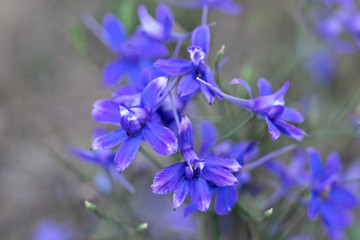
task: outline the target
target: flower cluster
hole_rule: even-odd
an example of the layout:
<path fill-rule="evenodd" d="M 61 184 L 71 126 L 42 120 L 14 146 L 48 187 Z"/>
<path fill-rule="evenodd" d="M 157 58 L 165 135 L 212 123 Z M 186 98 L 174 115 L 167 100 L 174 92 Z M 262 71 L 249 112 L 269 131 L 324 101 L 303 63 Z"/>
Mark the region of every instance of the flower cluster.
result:
<path fill-rule="evenodd" d="M 197 210 L 204 212 L 209 210 L 212 196 L 214 196 L 214 210 L 219 215 L 229 214 L 238 201 L 239 195 L 238 191 L 251 182 L 250 170 L 262 164 L 281 181 L 280 186 L 270 198 L 261 206 L 265 209 L 271 207 L 283 197 L 287 197 L 309 207 L 309 218 L 313 219 L 319 214 L 330 237 L 337 239 L 342 236 L 342 229 L 350 224 L 349 210 L 357 205 L 357 199 L 351 192 L 342 186 L 343 181 L 340 175 L 341 167 L 338 155 L 334 154 L 330 155 L 326 166 L 322 167 L 319 153 L 313 148 L 297 149 L 291 163 L 287 166 L 275 159 L 279 155 L 295 149 L 297 145 L 275 151 L 253 162 L 258 153 L 260 141 L 252 140 L 235 142 L 230 139 L 219 139 L 217 127 L 210 121 L 201 121 L 197 128 L 200 134 L 194 133 L 191 118 L 197 112 L 188 108 L 188 102 L 195 102 L 195 98 L 200 91 L 210 106 L 218 99 L 220 105 L 227 101 L 249 112 L 265 123 L 273 141 L 278 140 L 282 134 L 298 142 L 308 135 L 304 131 L 290 123 L 298 124 L 304 122 L 304 118 L 299 111 L 285 105 L 285 95 L 290 85 L 287 80 L 279 90 L 274 91 L 269 81 L 261 77 L 257 83 L 259 93 L 257 97 L 253 96 L 250 86 L 246 81 L 235 78 L 229 83 L 243 86 L 247 91 L 250 98 L 241 98 L 225 93 L 215 78 L 217 69 L 212 69 L 209 60 L 211 33 L 211 26 L 206 23 L 208 9 L 216 9 L 229 14 L 238 14 L 241 10 L 240 5 L 232 1 L 200 1 L 185 2 L 183 6 L 191 8 L 203 7 L 202 24 L 189 33 L 176 33 L 173 28 L 175 24 L 174 16 L 169 8 L 164 5 L 157 6 L 155 18 L 151 16 L 145 6 L 138 6 L 138 15 L 141 24 L 132 35 L 128 35 L 124 26 L 116 16 L 108 14 L 104 17 L 101 32 L 98 36 L 117 57 L 103 68 L 103 82 L 106 87 L 117 87 L 110 97 L 96 101 L 92 107 L 92 116 L 96 122 L 110 125 L 113 131 L 96 133 L 89 150 L 74 148 L 67 148 L 73 155 L 99 165 L 118 179 L 120 183 L 132 193 L 135 188 L 121 175 L 136 157 L 139 150 L 146 150 L 145 141 L 158 155 L 169 156 L 170 162 L 155 174 L 151 189 L 154 194 L 164 194 L 173 193 L 173 210 L 177 209 L 185 202 L 189 203 L 185 210 L 185 216 Z M 330 10 L 334 4 L 340 4 L 336 11 L 320 13 L 321 23 L 318 27 L 320 33 L 338 43 L 342 31 L 348 31 L 359 44 L 359 16 L 343 13 L 354 12 L 354 6 L 348 1 L 322 1 Z M 298 187 L 310 192 L 310 201 L 297 197 L 289 192 Z M 186 59 L 178 58 L 183 42 L 189 37 L 191 44 L 187 46 Z M 120 81 L 126 73 L 128 82 L 119 86 Z M 308 152 L 311 171 L 306 170 L 306 162 Z M 167 48 L 175 43 L 176 47 L 172 55 Z M 199 139 L 199 147 L 195 148 L 196 139 Z M 188 194 L 190 199 L 186 201 Z"/>

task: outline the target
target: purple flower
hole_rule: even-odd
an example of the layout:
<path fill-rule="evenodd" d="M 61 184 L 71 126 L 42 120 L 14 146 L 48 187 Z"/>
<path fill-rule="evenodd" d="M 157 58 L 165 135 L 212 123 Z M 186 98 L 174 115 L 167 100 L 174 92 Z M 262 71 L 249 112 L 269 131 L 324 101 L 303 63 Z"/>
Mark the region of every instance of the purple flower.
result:
<path fill-rule="evenodd" d="M 180 152 L 183 156 L 186 162 L 182 162 L 171 165 L 158 172 L 155 176 L 153 184 L 151 186 L 153 192 L 157 194 L 166 194 L 173 191 L 173 208 L 175 209 L 183 203 L 188 194 L 190 194 L 191 202 L 201 211 L 206 212 L 210 206 L 211 195 L 209 183 L 218 186 L 230 186 L 236 184 L 237 180 L 233 173 L 238 171 L 241 167 L 235 159 L 214 157 L 211 156 L 200 159 L 194 151 L 194 143 L 192 126 L 190 120 L 185 116 L 183 116 L 178 135 L 178 140 Z"/>
<path fill-rule="evenodd" d="M 139 28 L 139 30 L 145 33 L 149 37 L 157 41 L 163 42 L 174 41 L 178 40 L 178 39 L 186 37 L 186 35 L 184 35 L 173 33 L 174 17 L 171 11 L 167 6 L 163 5 L 159 5 L 156 9 L 156 20 L 148 13 L 146 6 L 140 5 L 138 8 L 138 14 L 141 25 Z"/>
<path fill-rule="evenodd" d="M 43 220 L 37 224 L 36 232 L 32 239 L 33 240 L 69 240 L 73 239 L 73 234 L 72 230 L 69 225 L 61 223 L 61 224 L 57 223 L 52 220 Z"/>
<path fill-rule="evenodd" d="M 308 217 L 311 219 L 315 219 L 318 214 L 320 215 L 325 228 L 329 236 L 333 239 L 343 239 L 344 237 L 342 229 L 352 224 L 351 214 L 350 210 L 358 204 L 356 197 L 351 192 L 341 185 L 342 178 L 341 174 L 342 168 L 338 154 L 333 153 L 328 157 L 326 165 L 322 166 L 320 153 L 316 149 L 309 147 L 308 151 L 310 159 L 311 175 L 311 195 L 308 213 Z"/>
<path fill-rule="evenodd" d="M 96 138 L 91 146 L 92 150 L 103 149 L 108 149 L 122 143 L 115 155 L 114 161 L 116 166 L 116 170 L 120 172 L 124 171 L 129 165 L 135 156 L 143 139 L 147 141 L 158 154 L 165 155 L 171 155 L 177 151 L 177 140 L 173 132 L 169 129 L 159 124 L 154 115 L 159 99 L 167 84 L 167 78 L 160 77 L 150 82 L 144 89 L 141 95 L 140 106 L 129 107 L 118 103 L 113 100 L 106 99 L 97 101 L 93 106 L 92 113 L 94 119 L 100 123 L 109 123 L 114 125 L 121 126 L 121 128 L 100 137 Z"/>
<path fill-rule="evenodd" d="M 256 141 L 242 142 L 234 143 L 227 141 L 222 142 L 215 146 L 218 134 L 215 126 L 210 122 L 204 121 L 199 124 L 200 134 L 200 148 L 199 152 L 201 157 L 207 156 L 207 158 L 212 158 L 216 159 L 220 162 L 222 158 L 229 158 L 236 159 L 240 166 L 244 164 L 244 161 L 250 160 L 252 158 L 257 154 L 258 148 L 257 150 L 258 142 Z M 238 198 L 238 193 L 237 189 L 250 180 L 250 176 L 249 172 L 244 173 L 240 172 L 236 172 L 236 177 L 238 181 L 237 184 L 230 186 L 219 186 L 214 184 L 210 184 L 210 190 L 212 195 L 215 195 L 215 202 L 214 207 L 216 214 L 223 215 L 230 213 Z M 185 215 L 187 215 L 198 210 L 195 204 L 190 204 L 185 210 Z"/>
<path fill-rule="evenodd" d="M 307 60 L 305 64 L 306 69 L 312 79 L 318 83 L 323 84 L 328 84 L 333 82 L 336 76 L 336 69 L 337 63 L 336 65 L 337 60 L 335 55 L 328 49 L 324 49 L 313 53 Z"/>
<path fill-rule="evenodd" d="M 102 37 L 104 42 L 114 54 L 118 56 L 117 60 L 112 61 L 105 66 L 103 70 L 103 82 L 106 87 L 111 87 L 118 83 L 124 74 L 128 73 L 131 82 L 134 87 L 141 89 L 145 86 L 140 80 L 140 74 L 144 68 L 151 66 L 153 59 L 164 57 L 168 54 L 166 47 L 162 44 L 156 41 L 151 40 L 141 34 L 135 34 L 127 38 L 126 29 L 117 17 L 111 14 L 106 14 L 103 19 L 103 30 Z"/>
<path fill-rule="evenodd" d="M 93 151 L 86 149 L 72 147 L 69 146 L 65 149 L 72 155 L 81 159 L 99 166 L 110 172 L 113 178 L 117 180 L 117 181 L 131 192 L 135 192 L 134 188 L 126 179 L 123 175 L 116 172 L 115 167 L 114 161 L 115 153 L 108 149 L 104 149 Z M 100 172 L 95 178 L 95 182 L 96 186 L 98 186 L 100 190 L 106 190 L 103 192 L 108 192 L 109 187 L 105 185 L 110 181 L 108 177 Z M 101 136 L 106 134 L 106 130 L 102 128 L 98 128 L 94 130 L 93 136 L 93 140 Z M 99 184 L 103 182 L 105 184 Z"/>
<path fill-rule="evenodd" d="M 195 78 L 199 77 L 206 82 L 210 84 L 214 87 L 218 89 L 213 77 L 211 70 L 205 63 L 207 55 L 209 51 L 210 35 L 210 31 L 208 26 L 203 25 L 198 27 L 193 31 L 192 36 L 192 45 L 187 49 L 190 54 L 191 61 L 182 59 L 160 59 L 156 61 L 154 65 L 162 71 L 169 75 L 176 76 L 180 75 L 185 74 L 181 79 L 178 85 L 178 93 L 179 97 L 187 96 L 193 94 L 200 89 L 208 100 L 209 104 L 212 104 L 215 99 L 216 93 L 215 93 L 207 87 L 199 83 Z M 222 98 L 218 96 L 220 99 Z"/>
<path fill-rule="evenodd" d="M 263 209 L 267 209 L 273 205 L 278 201 L 292 188 L 296 187 L 300 185 L 307 185 L 309 182 L 309 174 L 305 171 L 306 157 L 306 151 L 299 149 L 294 154 L 292 160 L 288 166 L 280 162 L 276 161 L 269 161 L 264 164 L 265 168 L 272 173 L 278 178 L 280 182 L 280 186 L 278 186 L 276 190 L 267 200 L 262 206 Z"/>
<path fill-rule="evenodd" d="M 174 3 L 173 4 L 186 8 L 200 8 L 206 6 L 212 9 L 220 11 L 226 14 L 235 15 L 242 13 L 242 9 L 241 5 L 232 0 L 195 0 L 185 1 L 180 3 L 180 2 L 176 0 L 172 2 Z"/>
<path fill-rule="evenodd" d="M 272 88 L 270 83 L 266 79 L 262 78 L 258 80 L 259 96 L 258 98 L 253 98 L 250 90 L 250 86 L 244 81 L 239 79 L 233 79 L 230 84 L 240 84 L 244 86 L 249 93 L 251 99 L 251 103 L 246 102 L 242 99 L 233 98 L 228 100 L 243 107 L 248 110 L 258 115 L 259 118 L 265 119 L 268 126 L 268 130 L 271 135 L 273 140 L 277 140 L 280 136 L 281 132 L 291 138 L 301 141 L 303 137 L 308 135 L 305 132 L 286 122 L 287 121 L 293 122 L 300 123 L 304 121 L 303 117 L 300 112 L 294 109 L 289 107 L 285 107 L 285 102 L 284 97 L 289 87 L 289 82 L 286 82 L 279 90 L 272 94 Z"/>

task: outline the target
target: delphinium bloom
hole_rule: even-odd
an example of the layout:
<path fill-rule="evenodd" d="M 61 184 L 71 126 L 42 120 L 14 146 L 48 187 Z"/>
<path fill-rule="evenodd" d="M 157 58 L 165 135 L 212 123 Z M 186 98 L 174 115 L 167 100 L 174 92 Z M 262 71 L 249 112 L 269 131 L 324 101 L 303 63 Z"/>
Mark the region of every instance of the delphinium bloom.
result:
<path fill-rule="evenodd" d="M 169 155 L 174 154 L 177 150 L 177 140 L 173 132 L 159 123 L 158 119 L 154 113 L 160 97 L 164 90 L 167 84 L 167 77 L 159 77 L 148 84 L 142 92 L 140 100 L 140 106 L 133 106 L 131 107 L 120 104 L 113 100 L 107 99 L 97 101 L 93 106 L 92 113 L 94 119 L 100 123 L 109 123 L 114 125 L 121 126 L 121 128 L 102 136 L 96 138 L 91 146 L 92 150 L 105 149 L 109 149 L 122 143 L 115 154 L 114 161 L 116 166 L 116 170 L 120 172 L 124 171 L 129 165 L 135 156 L 141 144 L 142 140 L 146 140 L 156 152 L 162 155 Z"/>
<path fill-rule="evenodd" d="M 114 161 L 115 153 L 108 149 L 104 149 L 93 151 L 86 149 L 79 148 L 67 146 L 67 151 L 76 157 L 101 167 L 108 171 L 114 179 L 115 179 L 122 185 L 131 192 L 135 191 L 134 187 L 129 183 L 123 175 L 116 172 L 115 167 Z M 100 190 L 104 190 L 104 192 L 110 192 L 107 185 L 109 179 L 104 174 L 98 173 L 95 178 L 95 182 L 97 186 L 98 186 Z M 98 128 L 94 130 L 93 136 L 93 140 L 100 136 L 107 134 L 104 128 Z M 104 184 L 98 184 L 102 182 Z"/>
<path fill-rule="evenodd" d="M 179 150 L 186 161 L 177 163 L 169 166 L 158 172 L 155 176 L 153 184 L 151 186 L 153 192 L 157 194 L 166 194 L 173 191 L 173 208 L 175 209 L 181 205 L 189 193 L 192 202 L 199 210 L 204 212 L 209 209 L 211 200 L 211 194 L 209 184 L 213 184 L 221 187 L 234 185 L 238 182 L 234 174 L 234 173 L 239 171 L 241 167 L 235 159 L 215 157 L 209 157 L 199 158 L 197 154 L 194 151 L 194 142 L 192 126 L 189 118 L 183 115 L 178 135 Z"/>
<path fill-rule="evenodd" d="M 308 217 L 314 220 L 319 213 L 324 226 L 329 236 L 333 239 L 345 239 L 342 229 L 352 224 L 352 219 L 350 210 L 358 204 L 358 202 L 354 194 L 345 188 L 343 184 L 342 168 L 338 154 L 332 153 L 328 158 L 325 166 L 322 165 L 321 161 L 321 157 L 319 153 L 316 149 L 309 147 L 308 149 L 311 171 L 311 195 L 308 213 Z"/>
<path fill-rule="evenodd" d="M 211 105 L 215 99 L 216 94 L 211 90 L 207 87 L 199 83 L 195 78 L 199 77 L 214 87 L 218 89 L 213 77 L 211 70 L 205 63 L 209 51 L 210 37 L 210 31 L 208 26 L 203 25 L 198 27 L 193 31 L 192 36 L 192 45 L 187 49 L 190 54 L 191 61 L 182 59 L 159 59 L 153 64 L 168 75 L 177 76 L 184 74 L 181 79 L 178 85 L 178 93 L 179 97 L 187 96 L 193 94 L 200 89 Z"/>
<path fill-rule="evenodd" d="M 200 146 L 199 151 L 200 157 L 205 157 L 217 159 L 221 162 L 221 158 L 230 158 L 234 159 L 242 166 L 246 160 L 247 161 L 253 158 L 258 153 L 258 142 L 256 141 L 239 142 L 235 143 L 228 140 L 216 144 L 218 140 L 218 134 L 215 125 L 207 121 L 203 121 L 199 124 L 200 134 Z M 214 184 L 210 184 L 211 195 L 215 195 L 215 200 L 214 209 L 217 214 L 222 215 L 230 213 L 234 205 L 238 199 L 238 188 L 241 188 L 243 184 L 247 184 L 250 180 L 250 172 L 241 172 L 241 170 L 235 174 L 238 181 L 236 185 L 220 187 Z M 194 211 L 198 210 L 194 204 L 190 204 L 185 210 L 185 215 L 187 215 Z"/>
<path fill-rule="evenodd" d="M 313 80 L 317 83 L 324 84 L 328 84 L 332 83 L 335 79 L 336 75 L 337 63 L 337 59 L 334 53 L 328 49 L 322 49 L 311 54 L 306 61 L 305 66 L 305 67 L 311 78 Z"/>
<path fill-rule="evenodd" d="M 305 132 L 286 122 L 287 121 L 298 123 L 300 123 L 304 121 L 302 114 L 293 108 L 286 107 L 284 98 L 289 86 L 289 82 L 287 82 L 277 91 L 273 94 L 271 84 L 265 79 L 261 77 L 258 81 L 259 94 L 259 98 L 253 98 L 249 86 L 245 81 L 238 79 L 233 79 L 231 84 L 241 84 L 248 90 L 251 100 L 250 102 L 235 98 L 227 98 L 228 100 L 233 102 L 256 114 L 260 118 L 265 119 L 268 126 L 268 131 L 271 135 L 273 140 L 277 140 L 280 136 L 280 132 L 291 138 L 301 141 L 303 137 L 307 135 Z"/>
<path fill-rule="evenodd" d="M 206 6 L 210 9 L 217 10 L 222 12 L 226 14 L 235 15 L 239 14 L 242 12 L 242 8 L 240 4 L 235 2 L 234 0 L 192 0 L 184 1 L 180 2 L 176 0 L 171 3 L 186 8 L 200 8 Z"/>
<path fill-rule="evenodd" d="M 312 18 L 316 23 L 315 30 L 318 35 L 338 51 L 346 53 L 353 53 L 359 48 L 360 44 L 360 17 L 359 19 L 360 14 L 352 0 L 319 0 L 315 1 L 310 1 L 318 4 L 310 10 Z"/>
<path fill-rule="evenodd" d="M 167 56 L 168 52 L 166 47 L 162 43 L 150 39 L 142 34 L 136 33 L 129 37 L 127 37 L 126 29 L 117 17 L 111 14 L 106 14 L 103 19 L 102 40 L 114 54 L 119 57 L 116 60 L 112 61 L 105 66 L 103 70 L 103 82 L 105 86 L 111 87 L 118 83 L 124 74 L 128 73 L 130 81 L 134 87 L 141 89 L 145 86 L 139 80 L 140 74 L 144 68 L 151 66 L 154 59 Z"/>
<path fill-rule="evenodd" d="M 139 30 L 143 32 L 152 39 L 162 42 L 174 41 L 188 37 L 186 34 L 181 34 L 173 33 L 174 17 L 171 11 L 167 6 L 163 5 L 159 5 L 156 9 L 156 20 L 148 13 L 146 6 L 140 5 L 138 8 L 138 14 L 141 25 L 140 24 Z"/>
<path fill-rule="evenodd" d="M 276 190 L 267 200 L 262 207 L 263 209 L 267 209 L 274 204 L 289 192 L 292 188 L 302 186 L 306 186 L 309 182 L 309 174 L 305 171 L 306 159 L 306 152 L 301 149 L 296 150 L 290 163 L 288 166 L 278 161 L 273 160 L 269 161 L 264 164 L 265 168 L 275 175 L 280 181 L 280 186 L 277 186 Z"/>
<path fill-rule="evenodd" d="M 38 223 L 36 230 L 36 232 L 32 239 L 33 240 L 72 240 L 73 238 L 73 234 L 72 230 L 69 225 L 62 223 L 57 223 L 52 220 L 48 219 L 45 219 Z"/>

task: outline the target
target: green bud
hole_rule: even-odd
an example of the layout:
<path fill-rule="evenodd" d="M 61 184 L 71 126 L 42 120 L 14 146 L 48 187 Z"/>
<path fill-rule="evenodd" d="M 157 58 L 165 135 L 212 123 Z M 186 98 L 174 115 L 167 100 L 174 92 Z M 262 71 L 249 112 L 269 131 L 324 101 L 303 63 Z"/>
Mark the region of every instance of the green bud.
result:
<path fill-rule="evenodd" d="M 97 206 L 94 204 L 86 200 L 84 202 L 86 208 L 92 211 L 96 211 L 97 210 Z"/>
<path fill-rule="evenodd" d="M 148 223 L 147 222 L 143 222 L 145 223 L 140 223 L 142 224 L 138 225 L 138 228 L 137 226 L 138 231 L 144 231 L 148 229 Z"/>
<path fill-rule="evenodd" d="M 264 212 L 264 216 L 267 218 L 269 218 L 273 213 L 273 208 L 271 208 L 269 209 Z"/>

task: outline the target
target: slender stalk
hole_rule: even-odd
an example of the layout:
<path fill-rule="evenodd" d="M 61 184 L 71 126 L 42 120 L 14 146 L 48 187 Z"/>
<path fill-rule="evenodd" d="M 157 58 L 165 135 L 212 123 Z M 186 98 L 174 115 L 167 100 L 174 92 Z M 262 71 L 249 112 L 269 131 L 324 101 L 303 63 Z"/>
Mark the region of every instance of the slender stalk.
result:
<path fill-rule="evenodd" d="M 251 100 L 238 98 L 227 94 L 218 89 L 210 84 L 206 82 L 199 77 L 195 78 L 201 83 L 208 87 L 209 88 L 214 92 L 225 99 L 250 111 L 252 107 L 252 103 Z"/>
<path fill-rule="evenodd" d="M 292 144 L 270 153 L 262 157 L 255 161 L 249 163 L 244 166 L 244 168 L 242 168 L 242 171 L 248 171 L 253 169 L 278 156 L 284 154 L 297 148 L 297 146 L 296 144 Z"/>
<path fill-rule="evenodd" d="M 147 151 L 144 147 L 140 146 L 139 151 L 159 169 L 160 169 L 160 170 L 164 168 L 164 167 L 152 154 Z"/>
<path fill-rule="evenodd" d="M 259 240 L 260 239 L 265 239 L 266 235 L 264 230 L 261 227 L 261 222 L 253 215 L 249 212 L 245 206 L 244 206 L 239 202 L 236 203 L 236 208 L 240 211 L 243 216 L 245 216 L 254 227 L 257 231 L 260 236 Z M 239 214 L 238 216 L 240 217 Z"/>
<path fill-rule="evenodd" d="M 212 222 L 213 235 L 213 239 L 216 240 L 220 240 L 220 235 L 219 220 L 217 214 L 215 212 L 211 212 L 210 214 Z"/>
<path fill-rule="evenodd" d="M 204 5 L 202 9 L 202 25 L 206 25 L 207 23 L 208 10 L 208 6 L 206 5 Z"/>
<path fill-rule="evenodd" d="M 183 39 L 179 39 L 176 45 L 175 49 L 173 53 L 172 58 L 177 58 L 179 54 L 179 50 L 180 51 Z"/>
<path fill-rule="evenodd" d="M 232 136 L 245 126 L 254 118 L 255 114 L 251 113 L 253 114 L 251 114 L 242 122 L 238 125 L 223 136 L 222 137 L 218 139 L 217 143 L 218 143 L 231 137 Z"/>

